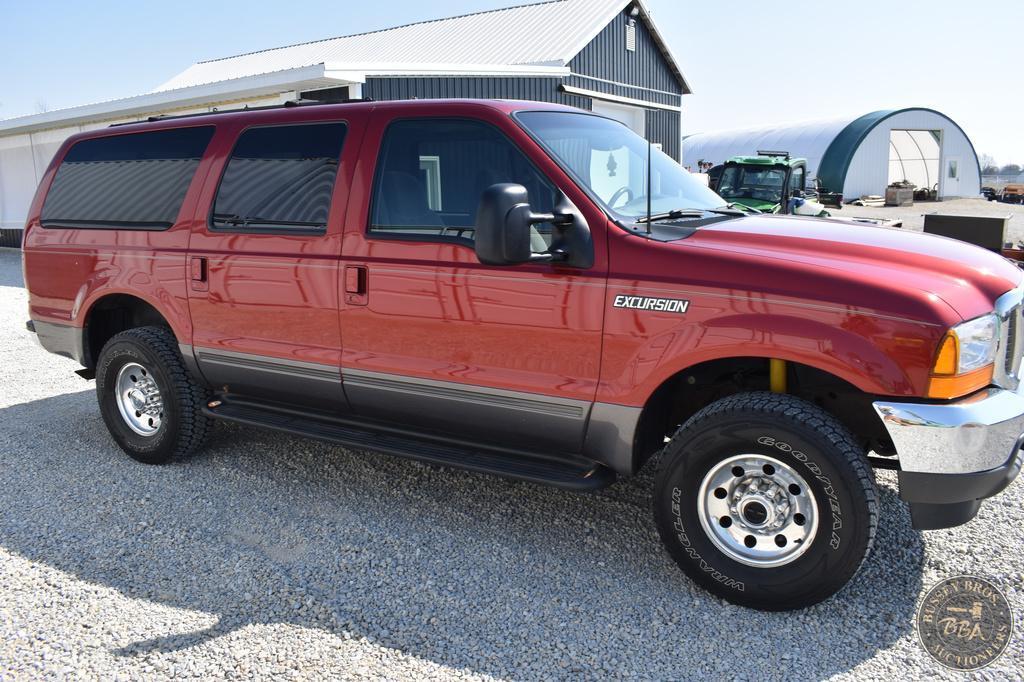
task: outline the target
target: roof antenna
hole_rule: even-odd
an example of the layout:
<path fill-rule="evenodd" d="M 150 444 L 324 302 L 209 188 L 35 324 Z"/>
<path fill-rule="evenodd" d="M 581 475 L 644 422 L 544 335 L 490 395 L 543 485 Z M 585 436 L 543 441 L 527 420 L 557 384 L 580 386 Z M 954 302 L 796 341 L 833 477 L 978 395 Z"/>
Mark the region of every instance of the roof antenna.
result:
<path fill-rule="evenodd" d="M 647 235 L 651 234 L 652 197 L 652 170 L 651 166 L 652 148 L 652 143 L 648 138 L 647 163 L 647 200 L 646 204 L 647 216 L 646 225 Z"/>

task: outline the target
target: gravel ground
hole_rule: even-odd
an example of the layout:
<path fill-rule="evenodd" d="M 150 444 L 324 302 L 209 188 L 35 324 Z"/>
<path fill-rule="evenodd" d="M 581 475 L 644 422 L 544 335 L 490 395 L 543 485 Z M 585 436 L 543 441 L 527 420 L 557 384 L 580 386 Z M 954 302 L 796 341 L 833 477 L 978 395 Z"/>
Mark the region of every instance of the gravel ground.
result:
<path fill-rule="evenodd" d="M 862 217 L 898 219 L 903 221 L 904 229 L 923 230 L 924 214 L 931 213 L 996 217 L 1012 216 L 1007 231 L 1006 240 L 1015 242 L 1024 239 L 1024 206 L 992 202 L 982 199 L 958 199 L 939 202 L 919 202 L 907 207 L 863 207 L 846 205 L 840 210 L 832 211 L 836 217 Z"/>
<path fill-rule="evenodd" d="M 1019 480 L 966 527 L 923 534 L 913 531 L 888 471 L 879 476 L 882 517 L 874 553 L 850 586 L 824 604 L 796 613 L 766 614 L 732 606 L 699 590 L 669 560 L 659 544 L 650 514 L 649 473 L 589 496 L 450 470 L 220 423 L 205 451 L 187 462 L 156 468 L 133 463 L 114 446 L 98 415 L 91 384 L 72 375 L 73 363 L 41 351 L 25 330 L 26 304 L 17 252 L 0 250 L 0 624 L 0 679 L 159 679 L 182 678 L 590 679 L 607 677 L 649 679 L 963 678 L 939 668 L 919 646 L 912 623 L 924 589 L 949 576 L 966 573 L 987 577 L 1004 589 L 1017 615 L 1016 634 L 1005 656 L 980 675 L 988 679 L 1020 679 L 1024 665 L 1022 561 L 1024 486 Z"/>

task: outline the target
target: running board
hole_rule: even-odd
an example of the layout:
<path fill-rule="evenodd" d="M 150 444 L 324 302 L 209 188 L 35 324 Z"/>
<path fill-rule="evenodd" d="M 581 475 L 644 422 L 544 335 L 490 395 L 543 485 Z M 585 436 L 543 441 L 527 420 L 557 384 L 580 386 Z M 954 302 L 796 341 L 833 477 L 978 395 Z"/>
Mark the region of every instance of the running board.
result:
<path fill-rule="evenodd" d="M 386 428 L 332 418 L 312 416 L 287 409 L 238 399 L 221 398 L 211 401 L 203 411 L 207 416 L 253 426 L 266 428 L 334 443 L 352 448 L 370 450 L 431 463 L 575 490 L 593 490 L 608 486 L 616 480 L 614 472 L 600 464 L 580 458 L 554 459 L 535 454 L 446 442 L 437 438 L 429 439 L 392 431 Z"/>

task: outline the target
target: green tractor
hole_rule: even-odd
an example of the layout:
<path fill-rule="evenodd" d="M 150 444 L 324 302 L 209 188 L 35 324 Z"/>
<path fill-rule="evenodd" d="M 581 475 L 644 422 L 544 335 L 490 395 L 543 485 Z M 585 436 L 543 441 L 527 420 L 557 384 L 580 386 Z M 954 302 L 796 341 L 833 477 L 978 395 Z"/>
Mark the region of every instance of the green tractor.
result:
<path fill-rule="evenodd" d="M 780 213 L 811 216 L 826 217 L 830 215 L 823 204 L 817 201 L 817 191 L 809 197 L 806 190 L 807 174 L 807 161 L 802 158 L 791 158 L 788 152 L 770 151 L 758 151 L 757 156 L 737 156 L 709 170 L 709 186 L 728 202 L 764 213 Z"/>

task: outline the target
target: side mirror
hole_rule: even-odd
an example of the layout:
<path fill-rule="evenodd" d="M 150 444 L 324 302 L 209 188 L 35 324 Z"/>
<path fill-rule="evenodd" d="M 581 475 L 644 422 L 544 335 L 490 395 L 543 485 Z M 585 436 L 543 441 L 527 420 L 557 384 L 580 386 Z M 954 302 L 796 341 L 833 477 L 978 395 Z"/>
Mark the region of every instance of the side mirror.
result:
<path fill-rule="evenodd" d="M 530 207 L 527 190 L 521 184 L 501 183 L 488 187 L 482 194 L 477 213 L 474 242 L 476 254 L 481 263 L 492 265 L 514 265 L 530 262 L 557 262 L 570 267 L 591 268 L 594 262 L 594 248 L 588 224 L 582 214 L 562 192 L 558 192 L 553 213 L 534 213 Z M 553 227 L 551 246 L 543 254 L 532 251 L 532 226 L 539 223 L 551 223 Z"/>
<path fill-rule="evenodd" d="M 535 222 L 543 222 L 544 215 L 536 220 L 529 206 L 527 189 L 521 185 L 509 183 L 491 185 L 482 194 L 477 213 L 474 239 L 475 251 L 480 262 L 489 265 L 514 265 L 530 261 L 533 254 L 530 241 L 530 227 Z"/>

